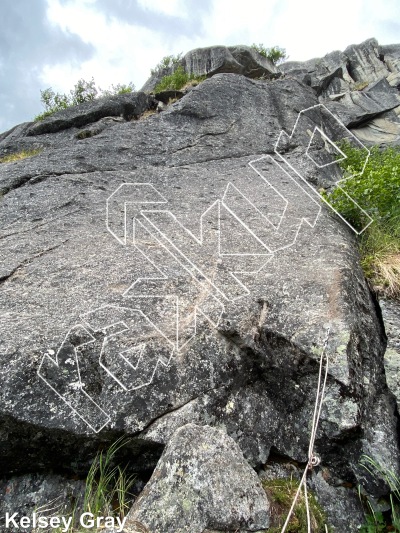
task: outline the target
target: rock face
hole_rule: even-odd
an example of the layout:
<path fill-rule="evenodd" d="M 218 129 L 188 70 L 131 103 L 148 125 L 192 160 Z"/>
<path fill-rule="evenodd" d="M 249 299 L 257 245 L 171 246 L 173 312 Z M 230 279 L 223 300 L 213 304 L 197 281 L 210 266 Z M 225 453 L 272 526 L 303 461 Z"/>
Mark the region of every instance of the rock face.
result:
<path fill-rule="evenodd" d="M 391 391 L 395 396 L 398 408 L 400 408 L 400 307 L 399 303 L 386 300 L 382 302 L 382 311 L 385 322 L 388 339 L 388 343 L 384 358 L 385 368 L 388 386 Z"/>
<path fill-rule="evenodd" d="M 269 527 L 269 503 L 257 475 L 245 461 L 238 445 L 223 432 L 207 426 L 200 427 L 193 424 L 188 424 L 177 431 L 169 442 L 149 482 L 129 513 L 126 525 L 128 530 L 138 523 L 142 524 L 154 533 L 203 533 L 204 529 L 258 531 Z"/>
<path fill-rule="evenodd" d="M 297 78 L 314 89 L 319 96 L 324 91 L 329 93 L 331 84 L 338 79 L 344 82 L 344 86 L 352 80 L 347 71 L 347 57 L 341 52 L 333 52 L 326 55 L 323 59 L 317 58 L 305 62 L 287 61 L 278 67 L 279 71 L 283 73 Z"/>
<path fill-rule="evenodd" d="M 5 481 L 0 481 L 0 526 L 2 530 L 11 533 L 17 533 L 21 530 L 11 526 L 6 528 L 4 518 L 7 512 L 11 515 L 17 512 L 19 517 L 26 516 L 31 516 L 34 511 L 38 516 L 69 515 L 74 504 L 79 507 L 82 505 L 85 485 L 83 481 L 75 480 L 66 480 L 63 476 L 46 473 L 41 475 L 36 473 L 13 477 Z"/>
<path fill-rule="evenodd" d="M 97 122 L 105 117 L 110 117 L 121 116 L 126 120 L 137 119 L 141 114 L 152 106 L 152 99 L 143 92 L 139 92 L 98 99 L 92 102 L 88 102 L 77 106 L 70 107 L 51 116 L 42 121 L 37 122 L 28 128 L 26 135 L 41 135 L 47 133 L 53 133 L 73 127 L 80 127 Z"/>
<path fill-rule="evenodd" d="M 357 136 L 374 121 L 389 121 L 395 129 L 391 141 L 397 143 L 397 89 L 387 77 L 376 79 L 385 68 L 397 68 L 398 46 L 384 48 L 388 63 L 382 63 L 379 46 L 370 40 L 360 46 L 360 66 L 355 47 L 330 55 L 322 66 L 283 64 L 280 80 L 250 79 L 257 67 L 247 61 L 248 48 L 228 50 L 241 69 L 219 49 L 186 54 L 188 63 L 213 58 L 207 74 L 228 70 L 211 76 L 161 113 L 151 114 L 158 101 L 142 93 L 67 110 L 37 124 L 25 123 L 0 136 L 0 156 L 36 148 L 40 154 L 17 162 L 0 164 L 1 331 L 0 344 L 0 467 L 5 477 L 32 471 L 66 471 L 84 476 L 98 446 L 109 444 L 122 434 L 131 436 L 131 467 L 138 472 L 152 472 L 165 446 L 166 451 L 142 500 L 156 503 L 160 489 L 172 480 L 164 479 L 169 456 L 176 462 L 180 453 L 201 463 L 199 442 L 214 447 L 217 429 L 229 435 L 218 437 L 227 454 L 238 458 L 238 446 L 251 467 L 260 468 L 272 455 L 288 457 L 302 465 L 308 462 L 308 449 L 322 346 L 328 332 L 329 375 L 315 449 L 323 464 L 327 485 L 315 483 L 317 494 L 336 494 L 337 502 L 329 506 L 332 523 L 340 530 L 339 514 L 346 508 L 344 500 L 357 501 L 354 487 L 361 483 L 368 494 L 378 497 L 388 490 L 358 465 L 364 453 L 399 473 L 398 408 L 387 383 L 384 367 L 386 337 L 378 303 L 369 290 L 359 264 L 355 233 L 323 205 L 317 189 L 341 179 L 330 141 L 347 139 L 360 147 Z M 204 496 L 201 489 L 195 508 L 196 528 L 242 527 L 241 523 L 211 507 L 197 511 Z M 368 74 L 371 79 L 359 98 L 354 90 L 341 96 L 330 92 L 333 86 L 342 90 Z M 265 519 L 245 506 L 248 530 Z M 212 478 L 229 495 L 225 474 Z M 155 514 L 151 526 L 163 530 Z M 192 490 L 194 481 L 188 478 L 186 488 Z"/>

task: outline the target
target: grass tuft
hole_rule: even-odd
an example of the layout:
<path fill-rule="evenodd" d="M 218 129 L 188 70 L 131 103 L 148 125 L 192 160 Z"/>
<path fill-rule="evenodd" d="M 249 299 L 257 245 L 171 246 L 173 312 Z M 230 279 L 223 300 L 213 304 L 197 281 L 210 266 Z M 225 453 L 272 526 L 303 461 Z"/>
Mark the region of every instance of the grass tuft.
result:
<path fill-rule="evenodd" d="M 127 474 L 126 468 L 122 468 L 118 465 L 114 465 L 116 453 L 129 441 L 122 436 L 106 450 L 98 452 L 90 468 L 87 476 L 82 508 L 78 508 L 77 504 L 70 506 L 70 512 L 63 515 L 73 518 L 71 527 L 67 533 L 82 533 L 87 530 L 78 526 L 79 517 L 83 512 L 88 512 L 93 514 L 94 519 L 101 516 L 116 517 L 124 518 L 129 510 L 133 500 L 133 496 L 131 490 L 135 480 L 135 476 Z M 40 516 L 53 516 L 54 511 L 53 502 L 36 510 Z M 61 533 L 62 527 L 51 531 L 55 533 Z M 43 530 L 38 530 L 36 533 Z"/>
<path fill-rule="evenodd" d="M 382 533 L 390 531 L 400 533 L 400 478 L 392 471 L 381 465 L 370 456 L 362 455 L 360 462 L 361 466 L 374 477 L 378 477 L 386 482 L 390 492 L 388 497 L 389 511 L 384 514 L 380 511 L 376 511 L 371 503 L 366 497 L 361 495 L 361 487 L 359 491 L 360 498 L 365 507 L 366 513 L 366 523 L 361 526 L 360 533 Z"/>
<path fill-rule="evenodd" d="M 37 155 L 42 152 L 42 149 L 33 149 L 29 150 L 24 150 L 20 152 L 8 155 L 1 158 L 0 159 L 0 163 L 7 163 L 19 161 Z"/>
<path fill-rule="evenodd" d="M 271 522 L 267 533 L 280 533 L 285 522 L 298 488 L 299 481 L 289 478 L 280 478 L 282 479 L 264 480 L 262 484 L 270 502 Z M 307 533 L 307 514 L 303 490 L 299 496 L 296 506 L 286 530 L 287 533 Z M 310 513 L 310 519 L 313 533 L 325 533 L 326 516 L 311 490 L 308 490 L 308 497 Z"/>
<path fill-rule="evenodd" d="M 364 81 L 366 82 L 362 82 L 356 83 L 353 87 L 353 91 L 361 91 L 365 88 L 368 87 L 369 83 L 370 82 Z"/>
<path fill-rule="evenodd" d="M 377 292 L 390 298 L 400 298 L 400 238 L 398 225 L 393 220 L 392 223 L 378 223 L 372 224 L 368 230 L 360 238 L 361 263 L 366 276 L 371 282 L 372 285 Z"/>
<path fill-rule="evenodd" d="M 129 491 L 134 482 L 135 476 L 127 476 L 126 471 L 119 466 L 113 466 L 114 456 L 126 443 L 125 439 L 121 438 L 112 444 L 108 450 L 99 452 L 92 464 L 86 480 L 86 489 L 84 499 L 84 507 L 85 511 L 93 513 L 94 517 L 101 516 L 110 516 L 117 515 L 123 518 L 129 508 Z"/>

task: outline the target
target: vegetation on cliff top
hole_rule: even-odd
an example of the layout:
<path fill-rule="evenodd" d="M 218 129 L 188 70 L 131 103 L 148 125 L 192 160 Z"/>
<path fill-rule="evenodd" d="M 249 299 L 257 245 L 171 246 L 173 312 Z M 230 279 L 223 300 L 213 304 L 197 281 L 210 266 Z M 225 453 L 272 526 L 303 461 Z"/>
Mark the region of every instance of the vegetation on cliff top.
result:
<path fill-rule="evenodd" d="M 166 90 L 179 90 L 190 84 L 194 85 L 204 80 L 207 76 L 197 76 L 186 73 L 182 66 L 178 66 L 176 70 L 171 74 L 163 77 L 159 83 L 155 86 L 154 92 L 160 92 Z"/>
<path fill-rule="evenodd" d="M 278 65 L 282 63 L 288 59 L 288 57 L 286 53 L 286 49 L 278 46 L 269 47 L 265 47 L 262 43 L 257 44 L 253 43 L 251 47 L 264 57 L 270 60 L 273 64 Z"/>
<path fill-rule="evenodd" d="M 164 76 L 155 88 L 155 92 L 160 92 L 166 90 L 179 90 L 192 83 L 198 83 L 204 80 L 207 76 L 197 76 L 188 74 L 180 63 L 182 59 L 182 53 L 175 55 L 170 55 L 163 57 L 159 63 L 151 70 L 151 74 L 154 75 L 166 69 L 172 69 L 171 74 Z M 274 46 L 269 48 L 265 46 L 262 43 L 258 44 L 253 43 L 250 47 L 261 55 L 269 60 L 276 65 L 286 60 L 288 57 L 285 49 L 278 46 Z"/>
<path fill-rule="evenodd" d="M 42 120 L 58 111 L 60 111 L 69 107 L 92 101 L 98 98 L 129 93 L 133 92 L 135 88 L 133 83 L 112 85 L 109 89 L 103 90 L 96 86 L 93 77 L 90 81 L 86 81 L 81 78 L 68 93 L 56 93 L 51 87 L 41 91 L 41 101 L 45 109 L 44 112 L 36 116 L 34 120 L 37 121 Z"/>

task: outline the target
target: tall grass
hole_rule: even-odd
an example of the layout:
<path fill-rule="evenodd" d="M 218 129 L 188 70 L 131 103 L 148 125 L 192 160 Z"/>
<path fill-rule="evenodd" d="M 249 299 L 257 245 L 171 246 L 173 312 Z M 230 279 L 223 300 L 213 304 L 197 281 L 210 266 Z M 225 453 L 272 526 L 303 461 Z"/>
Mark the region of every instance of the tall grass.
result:
<path fill-rule="evenodd" d="M 129 442 L 126 438 L 121 437 L 110 446 L 107 450 L 98 452 L 92 463 L 86 478 L 83 504 L 75 503 L 64 516 L 73 518 L 71 526 L 67 533 L 80 533 L 88 529 L 81 529 L 78 525 L 80 515 L 85 512 L 92 513 L 94 519 L 101 516 L 124 518 L 129 510 L 133 499 L 131 491 L 136 476 L 127 474 L 127 469 L 115 464 L 115 457 L 118 451 Z M 53 516 L 66 508 L 66 502 L 59 502 L 54 507 L 55 500 L 35 510 L 40 516 Z M 61 533 L 62 527 L 55 529 L 51 529 L 51 533 Z M 35 533 L 43 532 L 42 528 Z"/>
<path fill-rule="evenodd" d="M 129 509 L 129 492 L 135 480 L 135 476 L 131 475 L 127 475 L 126 468 L 122 469 L 119 465 L 113 467 L 115 454 L 126 444 L 126 440 L 122 437 L 115 442 L 105 451 L 98 452 L 92 464 L 86 479 L 86 488 L 84 498 L 84 510 L 93 514 L 95 518 L 98 516 L 119 516 L 123 518 Z"/>
<path fill-rule="evenodd" d="M 385 481 L 390 491 L 389 498 L 390 509 L 389 513 L 390 515 L 386 520 L 382 512 L 376 511 L 368 500 L 366 501 L 367 511 L 366 523 L 360 528 L 360 533 L 378 533 L 390 531 L 400 533 L 400 478 L 392 471 L 384 467 L 368 455 L 362 455 L 360 462 L 361 466 L 367 470 L 373 477 L 378 477 Z"/>
<path fill-rule="evenodd" d="M 271 480 L 263 480 L 262 484 L 265 491 L 271 504 L 270 515 L 271 522 L 269 529 L 264 533 L 280 533 L 284 524 L 298 489 L 299 481 L 291 478 L 280 478 Z M 307 509 L 303 491 L 301 491 L 296 506 L 286 529 L 287 533 L 307 533 L 308 529 Z M 325 522 L 326 524 L 326 516 L 322 508 L 317 501 L 312 491 L 308 490 L 308 501 L 312 531 L 316 533 L 326 533 Z"/>
<path fill-rule="evenodd" d="M 371 281 L 375 289 L 378 292 L 392 298 L 400 298 L 400 226 L 397 220 L 383 222 L 378 222 L 371 225 L 367 232 L 361 236 L 360 244 L 361 256 L 361 264 L 366 275 Z"/>

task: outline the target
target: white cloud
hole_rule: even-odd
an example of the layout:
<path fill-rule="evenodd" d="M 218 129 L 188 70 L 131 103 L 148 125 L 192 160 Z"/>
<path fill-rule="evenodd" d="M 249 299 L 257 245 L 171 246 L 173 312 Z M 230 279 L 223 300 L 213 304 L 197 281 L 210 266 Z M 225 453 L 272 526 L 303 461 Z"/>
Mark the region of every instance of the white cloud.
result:
<path fill-rule="evenodd" d="M 207 37 L 211 43 L 232 44 L 241 44 L 262 43 L 268 46 L 278 45 L 286 48 L 292 60 L 303 60 L 322 55 L 336 49 L 344 49 L 347 45 L 361 41 L 374 36 L 373 19 L 371 26 L 366 28 L 360 23 L 365 16 L 365 8 L 366 0 L 337 0 L 327 8 L 327 4 L 317 0 L 247 0 L 245 4 L 241 3 L 234 3 L 229 0 L 220 0 L 215 2 L 210 18 L 207 22 Z"/>
<path fill-rule="evenodd" d="M 385 3 L 377 5 L 375 0 L 339 0 L 328 6 L 318 0 L 247 0 L 246 4 L 227 0 L 214 0 L 209 13 L 203 12 L 204 31 L 202 36 L 190 37 L 171 35 L 166 43 L 166 37 L 158 31 L 107 17 L 96 9 L 96 0 L 74 0 L 68 3 L 62 3 L 58 0 L 48 0 L 48 15 L 51 22 L 64 30 L 78 34 L 85 42 L 95 45 L 96 53 L 92 59 L 83 63 L 79 68 L 62 64 L 44 67 L 42 74 L 43 83 L 64 90 L 79 78 L 91 79 L 92 75 L 100 86 L 105 87 L 113 83 L 126 83 L 132 80 L 139 88 L 148 77 L 150 69 L 166 54 L 184 52 L 195 47 L 217 44 L 243 44 L 262 43 L 267 46 L 278 45 L 286 48 L 291 60 L 304 60 L 325 54 L 335 49 L 344 49 L 347 45 L 359 42 L 369 37 L 376 36 L 383 42 L 389 42 L 382 26 L 399 8 L 398 0 L 389 0 Z M 190 17 L 188 2 L 181 0 L 139 0 L 139 5 L 147 11 L 181 18 Z"/>
<path fill-rule="evenodd" d="M 185 18 L 187 15 L 187 10 L 184 1 L 180 0 L 170 0 L 166 1 L 162 0 L 138 0 L 138 3 L 143 9 L 168 15 L 173 16 L 181 17 Z"/>
<path fill-rule="evenodd" d="M 53 24 L 57 24 L 65 31 L 78 34 L 84 41 L 93 45 L 96 51 L 94 57 L 84 62 L 78 67 L 62 63 L 44 67 L 42 73 L 42 82 L 58 90 L 68 90 L 78 79 L 83 78 L 88 80 L 94 77 L 96 84 L 106 89 L 113 83 L 127 83 L 131 81 L 142 83 L 148 77 L 151 63 L 147 63 L 147 59 L 152 60 L 152 56 L 159 58 L 163 53 L 162 45 L 156 46 L 154 33 L 145 28 L 121 22 L 115 19 L 108 20 L 102 13 L 95 11 L 93 1 L 77 2 L 63 5 L 57 0 L 49 0 L 48 18 Z M 136 61 L 142 53 L 146 57 L 146 61 Z M 149 53 L 149 48 L 155 48 L 154 54 Z"/>

